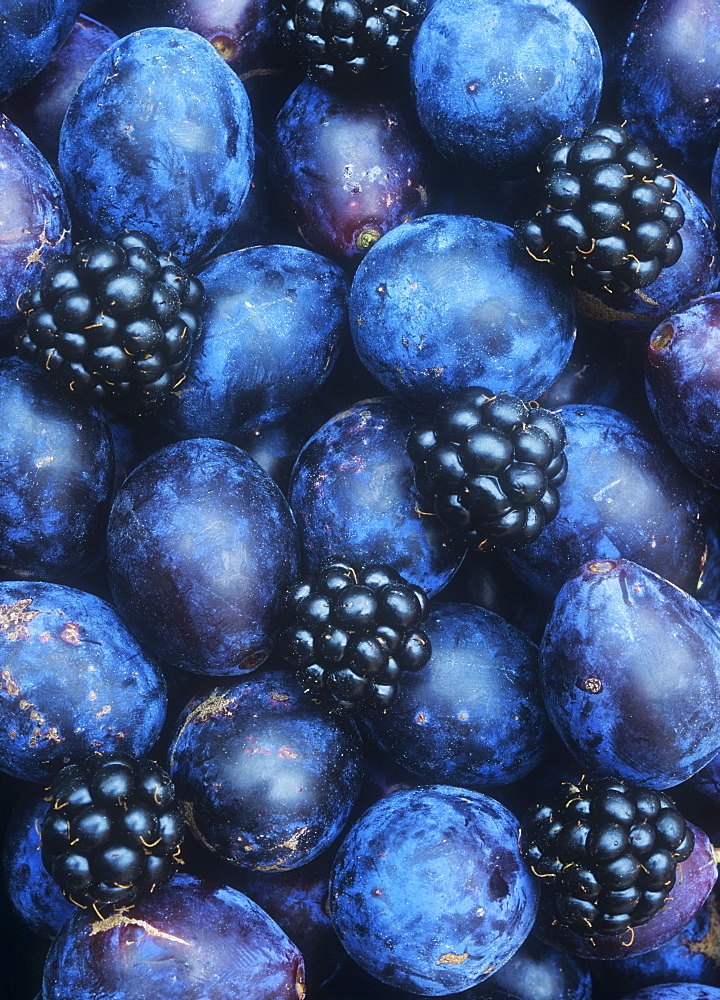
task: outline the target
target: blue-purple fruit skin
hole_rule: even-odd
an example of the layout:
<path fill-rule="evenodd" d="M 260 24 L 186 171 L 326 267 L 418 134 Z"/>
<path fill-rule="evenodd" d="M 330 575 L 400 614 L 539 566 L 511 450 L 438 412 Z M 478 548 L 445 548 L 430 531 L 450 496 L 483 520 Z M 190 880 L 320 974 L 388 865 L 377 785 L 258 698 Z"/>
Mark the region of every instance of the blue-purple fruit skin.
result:
<path fill-rule="evenodd" d="M 0 113 L 0 226 L 3 236 L 0 246 L 0 333 L 8 333 L 22 318 L 17 305 L 18 297 L 34 282 L 40 279 L 43 269 L 55 255 L 69 251 L 70 215 L 60 184 L 50 165 L 35 146 L 4 114 Z"/>
<path fill-rule="evenodd" d="M 11 356 L 0 360 L 0 578 L 48 579 L 69 582 L 87 570 L 97 558 L 104 539 L 115 469 L 112 437 L 104 414 L 84 400 L 51 385 L 42 370 Z"/>
<path fill-rule="evenodd" d="M 709 168 L 720 139 L 718 80 L 720 76 L 720 11 L 716 3 L 703 0 L 646 0 L 638 11 L 621 60 L 619 83 L 619 112 L 631 133 L 647 144 L 670 169 Z"/>
<path fill-rule="evenodd" d="M 569 287 L 563 276 L 534 261 L 516 241 L 510 227 L 471 216 L 431 215 L 397 226 L 368 252 L 356 272 L 351 289 L 349 311 L 352 335 L 361 361 L 388 390 L 419 410 L 438 403 L 446 393 L 467 386 L 484 386 L 495 392 L 509 392 L 529 400 L 543 392 L 563 370 L 571 354 L 575 333 L 575 313 Z"/>
<path fill-rule="evenodd" d="M 191 30 L 206 38 L 217 50 L 220 55 L 241 75 L 255 69 L 266 69 L 271 65 L 281 65 L 287 54 L 283 52 L 278 33 L 276 8 L 270 0 L 161 0 L 158 6 L 170 24 L 179 28 Z"/>
<path fill-rule="evenodd" d="M 692 983 L 672 983 L 668 984 L 661 984 L 647 987 L 626 996 L 623 1000 L 720 1000 L 720 988 Z"/>
<path fill-rule="evenodd" d="M 716 293 L 694 301 L 680 312 L 670 316 L 655 330 L 647 345 L 645 361 L 645 383 L 651 410 L 666 440 L 676 455 L 692 473 L 715 487 L 720 486 L 720 443 L 717 438 L 720 421 L 720 294 Z"/>
<path fill-rule="evenodd" d="M 469 604 L 437 602 L 421 626 L 431 642 L 432 655 L 422 671 L 404 673 L 397 698 L 384 713 L 366 713 L 361 719 L 361 729 L 392 759 L 425 780 L 477 788 L 508 784 L 524 776 L 541 762 L 549 742 L 550 726 L 539 689 L 537 646 L 521 632 L 493 612 Z"/>
<path fill-rule="evenodd" d="M 48 809 L 45 790 L 33 787 L 26 790 L 13 805 L 4 836 L 2 863 L 3 887 L 15 911 L 34 933 L 49 939 L 54 938 L 66 920 L 77 911 L 76 907 L 64 897 L 58 885 L 45 868 L 41 859 L 40 825 Z"/>
<path fill-rule="evenodd" d="M 163 27 L 145 29 L 120 39 L 100 56 L 84 78 L 70 104 L 61 130 L 58 162 L 63 187 L 79 226 L 93 236 L 113 238 L 124 228 L 139 229 L 152 235 L 162 249 L 175 253 L 186 265 L 203 259 L 220 241 L 238 216 L 251 181 L 254 145 L 250 105 L 243 84 L 208 42 L 192 32 Z"/>
<path fill-rule="evenodd" d="M 689 982 L 720 988 L 720 958 L 715 941 L 716 930 L 720 917 L 716 895 L 712 892 L 706 902 L 687 925 L 674 937 L 663 945 L 644 954 L 602 963 L 597 972 L 598 980 L 608 992 L 613 991 L 623 995 L 628 989 L 637 990 L 653 985 L 674 982 Z"/>
<path fill-rule="evenodd" d="M 291 95 L 276 119 L 271 158 L 273 183 L 278 201 L 284 205 L 303 240 L 316 250 L 342 262 L 356 264 L 375 241 L 397 225 L 425 212 L 434 187 L 433 155 L 429 143 L 410 112 L 388 96 L 369 95 L 361 97 L 305 79 Z"/>
<path fill-rule="evenodd" d="M 514 572 L 540 593 L 553 599 L 569 574 L 585 561 L 623 557 L 638 562 L 692 594 L 695 590 L 702 567 L 704 541 L 697 499 L 687 473 L 659 436 L 651 437 L 637 421 L 610 408 L 590 404 L 565 406 L 561 412 L 567 435 L 568 476 L 560 488 L 561 510 L 535 543 L 507 554 Z"/>
<path fill-rule="evenodd" d="M 158 738 L 166 713 L 166 684 L 158 665 L 138 646 L 111 605 L 93 595 L 60 584 L 26 581 L 0 583 L 0 647 L 3 670 L 0 682 L 0 769 L 29 781 L 44 781 L 67 763 L 80 761 L 95 751 L 115 751 L 141 755 L 147 753 Z"/>
<path fill-rule="evenodd" d="M 108 580 L 120 614 L 143 645 L 161 658 L 196 674 L 242 674 L 257 667 L 269 655 L 276 637 L 282 592 L 294 580 L 298 567 L 298 536 L 292 513 L 279 488 L 252 458 L 235 445 L 215 439 L 192 439 L 162 447 L 132 471 L 115 496 L 108 524 Z"/>
<path fill-rule="evenodd" d="M 312 573 L 329 559 L 343 559 L 362 566 L 380 563 L 391 565 L 407 580 L 434 595 L 449 581 L 464 556 L 465 548 L 432 516 L 422 515 L 414 485 L 414 470 L 405 445 L 412 423 L 408 410 L 398 401 L 385 397 L 360 402 L 331 418 L 309 440 L 299 454 L 291 479 L 290 502 L 298 523 L 305 566 Z"/>
<path fill-rule="evenodd" d="M 306 248 L 272 245 L 237 250 L 217 258 L 198 274 L 206 292 L 202 310 L 202 335 L 194 344 L 188 375 L 177 393 L 173 393 L 159 413 L 160 420 L 180 437 L 221 437 L 231 440 L 258 422 L 275 422 L 318 389 L 333 368 L 342 338 L 347 335 L 347 279 L 338 265 Z"/>
<path fill-rule="evenodd" d="M 578 312 L 604 325 L 610 324 L 621 332 L 646 337 L 665 317 L 689 304 L 693 299 L 716 291 L 720 275 L 720 249 L 714 217 L 703 201 L 681 178 L 677 178 L 677 189 L 674 197 L 681 205 L 685 214 L 685 221 L 679 232 L 683 242 L 683 251 L 676 264 L 662 270 L 658 278 L 645 288 L 631 292 L 595 295 L 581 291 L 576 298 Z"/>
<path fill-rule="evenodd" d="M 36 75 L 52 57 L 69 33 L 82 5 L 80 0 L 45 0 L 28 4 L 25 0 L 6 0 L 3 5 L 0 27 L 0 47 L 3 57 L 0 67 L 0 101 L 4 99 Z"/>
<path fill-rule="evenodd" d="M 480 792 L 446 785 L 429 785 L 405 791 L 398 791 L 371 806 L 353 826 L 338 850 L 331 878 L 329 900 L 331 919 L 345 948 L 358 965 L 386 984 L 415 993 L 432 996 L 458 992 L 479 984 L 511 957 L 531 931 L 537 906 L 537 888 L 518 851 L 518 822 L 504 806 Z"/>
<path fill-rule="evenodd" d="M 291 870 L 312 860 L 340 834 L 358 794 L 362 777 L 362 742 L 354 721 L 333 715 L 307 697 L 293 671 L 270 669 L 192 699 L 179 717 L 169 752 L 169 769 L 191 830 L 208 849 L 228 862 L 259 871 Z"/>
<path fill-rule="evenodd" d="M 130 910 L 98 920 L 94 914 L 78 913 L 68 922 L 51 946 L 43 976 L 43 1000 L 138 1000 L 142 997 L 164 1000 L 248 1000 L 302 1000 L 303 957 L 278 926 L 257 904 L 235 889 L 181 873 L 173 881 L 138 900 Z"/>
<path fill-rule="evenodd" d="M 569 577 L 558 595 L 540 647 L 540 681 L 549 716 L 568 747 L 593 774 L 607 775 L 658 788 L 674 787 L 702 768 L 720 751 L 720 629 L 696 599 L 632 561 L 617 558 L 587 562 Z"/>
<path fill-rule="evenodd" d="M 599 104 L 602 81 L 602 59 L 598 43 L 586 19 L 566 0 L 474 0 L 460 5 L 454 0 L 437 0 L 418 30 L 411 57 L 411 79 L 419 120 L 439 150 L 447 157 L 494 174 L 511 175 L 531 172 L 545 147 L 559 135 L 573 136 L 593 121 Z"/>
<path fill-rule="evenodd" d="M 6 102 L 5 111 L 14 123 L 24 132 L 51 164 L 56 164 L 61 125 L 68 106 L 85 74 L 97 58 L 119 38 L 110 28 L 81 13 L 58 52 L 33 80 L 17 91 Z"/>
<path fill-rule="evenodd" d="M 592 1000 L 592 981 L 587 965 L 541 942 L 531 934 L 512 957 L 497 972 L 492 974 L 487 981 L 487 987 L 505 991 L 516 1000 Z"/>

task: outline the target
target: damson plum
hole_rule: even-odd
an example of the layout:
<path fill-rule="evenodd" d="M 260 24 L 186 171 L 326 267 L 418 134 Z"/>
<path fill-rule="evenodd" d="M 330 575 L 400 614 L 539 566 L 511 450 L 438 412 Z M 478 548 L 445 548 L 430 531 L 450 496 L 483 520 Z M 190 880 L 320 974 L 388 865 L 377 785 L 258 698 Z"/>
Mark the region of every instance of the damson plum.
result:
<path fill-rule="evenodd" d="M 39 280 L 44 267 L 57 255 L 70 249 L 70 216 L 60 184 L 47 161 L 29 139 L 4 115 L 0 112 L 0 228 L 2 235 L 0 242 L 0 334 L 9 330 L 20 320 L 17 299 L 32 282 Z"/>
<path fill-rule="evenodd" d="M 126 751 L 132 754 L 144 754 L 153 746 L 164 723 L 167 699 L 165 682 L 158 665 L 143 652 L 109 604 L 88 593 L 58 584 L 25 581 L 0 584 L 0 658 L 3 664 L 0 679 L 0 769 L 30 781 L 44 781 L 63 766 L 98 750 Z"/>
<path fill-rule="evenodd" d="M 52 57 L 70 32 L 82 5 L 81 0 L 42 0 L 28 4 L 25 0 L 7 0 L 3 3 L 2 16 L 0 22 L 0 49 L 3 55 L 0 65 L 0 100 L 5 98 L 35 76 Z"/>
<path fill-rule="evenodd" d="M 0 577 L 72 581 L 88 570 L 101 554 L 114 477 L 113 445 L 108 423 L 100 411 L 82 399 L 48 384 L 43 372 L 15 357 L 0 359 Z"/>
<path fill-rule="evenodd" d="M 250 184 L 254 149 L 250 104 L 242 83 L 207 41 L 194 33 L 172 28 L 148 28 L 122 38 L 103 53 L 87 73 L 70 104 L 60 133 L 59 170 L 68 201 L 80 224 L 89 236 L 113 238 L 122 228 L 137 229 L 152 236 L 161 247 L 176 254 L 186 265 L 202 259 L 219 243 L 240 212 Z"/>
<path fill-rule="evenodd" d="M 158 418 L 176 434 L 186 437 L 221 437 L 232 440 L 258 423 L 275 422 L 317 390 L 333 369 L 342 337 L 347 336 L 347 282 L 340 266 L 305 248 L 272 245 L 252 247 L 221 255 L 198 274 L 206 292 L 201 317 L 203 334 L 195 343 L 190 358 L 188 375 L 177 392 L 170 395 Z"/>
<path fill-rule="evenodd" d="M 624 1000 L 720 1000 L 720 989 L 710 986 L 705 986 L 693 983 L 673 983 L 651 986 L 626 996 Z"/>
<path fill-rule="evenodd" d="M 492 612 L 466 604 L 437 603 L 422 624 L 432 646 L 431 658 L 422 670 L 404 673 L 396 701 L 383 713 L 366 713 L 361 719 L 361 728 L 393 760 L 430 781 L 454 783 L 471 788 L 508 784 L 529 773 L 542 759 L 548 746 L 550 727 L 539 692 L 537 668 L 537 647 L 523 634 Z"/>
<path fill-rule="evenodd" d="M 661 438 L 649 435 L 638 422 L 613 409 L 597 405 L 568 405 L 561 410 L 567 436 L 568 475 L 560 490 L 560 511 L 535 543 L 505 555 L 513 569 L 527 583 L 545 596 L 554 598 L 568 575 L 584 562 L 595 559 L 627 558 L 648 568 L 689 592 L 694 592 L 700 575 L 704 548 L 698 501 L 684 469 Z"/>
<path fill-rule="evenodd" d="M 352 335 L 361 361 L 386 388 L 417 410 L 441 402 L 445 393 L 467 386 L 486 386 L 495 392 L 508 392 L 528 400 L 536 398 L 561 372 L 569 358 L 575 334 L 575 314 L 569 286 L 563 277 L 534 260 L 517 244 L 509 227 L 470 216 L 430 215 L 398 226 L 386 235 L 366 254 L 355 275 L 351 289 L 349 310 Z"/>
<path fill-rule="evenodd" d="M 260 871 L 280 871 L 296 868 L 313 859 L 337 837 L 348 817 L 359 791 L 362 772 L 362 743 L 353 721 L 337 718 L 309 699 L 296 678 L 285 670 L 268 669 L 231 686 L 221 687 L 191 700 L 180 715 L 169 752 L 170 773 L 192 832 L 209 850 L 231 863 Z"/>
<path fill-rule="evenodd" d="M 294 518 L 282 493 L 262 468 L 241 449 L 227 442 L 211 439 L 192 439 L 159 449 L 131 472 L 115 495 L 108 526 L 108 580 L 120 614 L 142 643 L 157 655 L 185 669 L 202 674 L 240 674 L 256 668 L 268 656 L 280 626 L 278 619 L 282 594 L 298 569 L 298 539 Z"/>
<path fill-rule="evenodd" d="M 281 46 L 278 38 L 275 5 L 269 0 L 173 0 L 163 0 L 155 3 L 173 26 L 195 32 L 208 40 L 224 60 L 230 64 L 240 75 L 262 68 L 282 64 Z"/>
<path fill-rule="evenodd" d="M 669 788 L 689 778 L 720 752 L 720 630 L 697 600 L 655 574 L 628 560 L 605 558 L 586 563 L 567 579 L 558 595 L 541 643 L 540 676 L 543 695 L 550 717 L 565 743 L 591 774 L 607 775 L 658 788 Z"/>
<path fill-rule="evenodd" d="M 534 935 L 530 935 L 519 949 L 498 971 L 490 976 L 486 983 L 487 987 L 505 990 L 515 1000 L 591 1000 L 593 993 L 592 981 L 587 965 L 539 941 Z"/>
<path fill-rule="evenodd" d="M 278 115 L 271 153 L 272 178 L 278 201 L 285 205 L 302 239 L 313 248 L 343 262 L 357 263 L 368 249 L 391 228 L 424 213 L 434 185 L 433 157 L 424 134 L 406 109 L 388 98 L 361 98 L 306 80 L 294 91 Z"/>
<path fill-rule="evenodd" d="M 464 991 L 484 981 L 516 952 L 532 928 L 537 904 L 537 888 L 518 851 L 518 823 L 506 808 L 486 795 L 458 787 L 430 785 L 394 793 L 370 807 L 350 830 L 337 853 L 330 883 L 329 903 L 331 918 L 343 945 L 357 964 L 382 982 L 418 994 L 433 996 Z"/>
<path fill-rule="evenodd" d="M 304 993 L 304 963 L 300 953 L 278 926 L 258 905 L 237 890 L 188 875 L 179 875 L 169 884 L 144 897 L 131 908 L 100 920 L 83 912 L 71 917 L 51 946 L 43 976 L 43 1000 L 138 1000 L 142 997 L 161 1000 L 235 1000 L 302 1000 Z"/>
<path fill-rule="evenodd" d="M 410 414 L 402 404 L 387 398 L 362 401 L 331 418 L 309 440 L 299 454 L 291 480 L 290 503 L 297 519 L 306 569 L 312 573 L 328 560 L 342 559 L 362 565 L 389 564 L 405 578 L 434 596 L 449 580 L 461 562 L 465 549 L 435 517 L 422 514 L 414 489 L 413 467 L 405 445 L 411 426 Z"/>

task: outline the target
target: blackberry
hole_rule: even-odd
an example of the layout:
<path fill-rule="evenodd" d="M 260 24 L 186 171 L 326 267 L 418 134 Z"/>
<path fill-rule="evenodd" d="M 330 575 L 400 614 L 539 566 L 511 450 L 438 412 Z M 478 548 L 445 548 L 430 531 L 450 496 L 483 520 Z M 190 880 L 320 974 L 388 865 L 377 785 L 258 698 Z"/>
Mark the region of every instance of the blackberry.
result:
<path fill-rule="evenodd" d="M 306 689 L 332 711 L 342 715 L 360 708 L 386 709 L 396 697 L 402 670 L 418 671 L 427 663 L 431 652 L 429 637 L 418 627 L 427 615 L 428 600 L 421 588 L 406 582 L 400 574 L 387 565 L 373 565 L 357 569 L 346 562 L 329 563 L 314 577 L 301 580 L 285 594 L 286 626 L 279 638 L 279 652 L 283 659 L 297 670 Z"/>
<path fill-rule="evenodd" d="M 536 541 L 545 525 L 555 517 L 559 508 L 558 488 L 565 479 L 567 470 L 564 426 L 558 414 L 509 394 L 496 395 L 480 386 L 457 391 L 427 420 L 416 422 L 408 438 L 407 447 L 415 466 L 416 485 L 422 503 L 446 525 L 464 535 L 469 546 L 478 548 L 487 543 L 514 549 Z"/>
<path fill-rule="evenodd" d="M 684 210 L 674 195 L 677 187 L 676 177 L 661 166 L 647 147 L 631 139 L 624 127 L 602 121 L 591 126 L 575 139 L 557 139 L 547 148 L 538 167 L 543 195 L 542 203 L 533 218 L 516 222 L 516 233 L 532 257 L 551 261 L 563 267 L 580 287 L 591 292 L 627 292 L 643 288 L 655 281 L 661 271 L 677 262 L 684 246 L 679 231 L 684 222 Z"/>
<path fill-rule="evenodd" d="M 16 333 L 15 344 L 20 356 L 43 367 L 54 381 L 104 404 L 114 404 L 131 415 L 155 411 L 171 391 L 177 388 L 184 379 L 193 343 L 200 333 L 199 308 L 204 295 L 200 280 L 186 272 L 172 253 L 160 253 L 153 238 L 137 231 L 124 231 L 115 240 L 91 239 L 77 244 L 69 254 L 56 256 L 45 268 L 41 280 L 19 297 L 18 305 L 25 315 L 25 322 Z"/>
<path fill-rule="evenodd" d="M 608 779 L 567 784 L 553 802 L 539 804 L 527 811 L 522 822 L 520 845 L 522 853 L 532 872 L 540 877 L 555 919 L 582 937 L 591 938 L 597 935 L 615 935 L 645 924 L 662 909 L 675 883 L 678 864 L 689 857 L 694 847 L 693 832 L 668 796 L 652 789 Z"/>
<path fill-rule="evenodd" d="M 408 52 L 416 29 L 425 12 L 425 0 L 406 0 L 401 4 L 379 2 L 375 0 L 279 0 L 280 36 L 286 46 L 298 56 L 307 75 L 316 82 L 327 84 L 346 84 L 351 81 L 372 79 L 375 74 L 391 65 L 399 55 Z"/>
<path fill-rule="evenodd" d="M 59 771 L 48 790 L 46 800 L 51 803 L 41 826 L 41 848 L 43 864 L 68 899 L 83 907 L 100 905 L 127 906 L 141 894 L 170 881 L 180 862 L 180 850 L 184 835 L 184 819 L 168 774 L 155 762 L 147 758 L 135 758 L 119 753 L 98 753 L 87 758 L 83 764 L 70 764 Z"/>

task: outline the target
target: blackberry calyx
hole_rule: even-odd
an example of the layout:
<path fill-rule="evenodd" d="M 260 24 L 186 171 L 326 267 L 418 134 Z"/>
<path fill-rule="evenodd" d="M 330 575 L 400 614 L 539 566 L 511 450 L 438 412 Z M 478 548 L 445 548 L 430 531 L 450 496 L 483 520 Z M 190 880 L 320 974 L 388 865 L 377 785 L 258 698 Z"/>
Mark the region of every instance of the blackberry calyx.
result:
<path fill-rule="evenodd" d="M 679 864 L 689 858 L 694 846 L 693 831 L 665 793 L 611 779 L 567 783 L 553 801 L 541 803 L 528 810 L 522 820 L 520 848 L 530 870 L 540 878 L 555 920 L 584 938 L 625 933 L 628 929 L 644 925 L 663 908 L 674 885 Z"/>
<path fill-rule="evenodd" d="M 204 296 L 201 281 L 186 271 L 172 254 L 160 252 L 153 238 L 138 231 L 125 231 L 113 239 L 90 239 L 77 244 L 69 254 L 57 256 L 46 266 L 40 281 L 20 296 L 18 304 L 26 319 L 15 336 L 15 346 L 21 357 L 44 368 L 55 382 L 82 393 L 102 404 L 113 405 L 130 414 L 139 415 L 156 410 L 170 393 L 184 381 L 193 345 L 201 330 L 199 310 Z"/>
<path fill-rule="evenodd" d="M 673 174 L 663 168 L 645 145 L 633 141 L 623 126 L 601 121 L 586 128 L 577 139 L 557 139 L 547 148 L 538 167 L 542 201 L 534 217 L 516 222 L 516 235 L 533 257 L 559 264 L 581 288 L 591 292 L 628 292 L 643 288 L 655 281 L 663 269 L 676 263 L 682 252 L 682 240 L 679 231 L 684 222 L 684 210 L 674 195 L 678 184 Z"/>
<path fill-rule="evenodd" d="M 126 754 L 98 753 L 87 758 L 83 764 L 69 764 L 58 773 L 47 791 L 46 799 L 50 804 L 41 826 L 41 848 L 43 864 L 68 899 L 80 906 L 128 906 L 141 894 L 169 881 L 177 870 L 184 833 L 184 817 L 175 797 L 174 787 L 166 771 L 150 758 L 134 758 Z"/>
<path fill-rule="evenodd" d="M 419 670 L 427 663 L 431 653 L 430 640 L 420 626 L 428 611 L 428 598 L 421 588 L 409 583 L 391 567 L 377 564 L 357 569 L 347 562 L 336 561 L 328 564 L 313 577 L 300 580 L 285 594 L 284 611 L 286 625 L 279 638 L 279 653 L 288 664 L 296 669 L 307 690 L 334 713 L 347 714 L 361 708 L 386 709 L 395 698 L 402 672 Z"/>
<path fill-rule="evenodd" d="M 437 515 L 448 527 L 463 534 L 469 546 L 478 547 L 487 544 L 517 548 L 534 542 L 560 509 L 558 487 L 564 482 L 567 472 L 564 425 L 559 414 L 509 394 L 496 395 L 481 386 L 456 391 L 427 421 L 417 421 L 408 438 L 407 448 L 415 466 L 416 485 L 425 513 Z"/>
<path fill-rule="evenodd" d="M 393 63 L 399 55 L 408 53 L 416 30 L 425 12 L 426 0 L 407 0 L 401 4 L 387 3 L 376 0 L 279 0 L 280 35 L 285 45 L 296 54 L 308 76 L 318 83 L 340 85 L 362 80 L 366 82 Z"/>

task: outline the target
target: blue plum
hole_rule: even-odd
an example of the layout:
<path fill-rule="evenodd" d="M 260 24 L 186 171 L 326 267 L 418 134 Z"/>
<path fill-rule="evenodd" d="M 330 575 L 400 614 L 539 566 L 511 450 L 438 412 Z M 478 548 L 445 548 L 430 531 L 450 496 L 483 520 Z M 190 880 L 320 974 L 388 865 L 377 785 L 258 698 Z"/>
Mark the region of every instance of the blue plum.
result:
<path fill-rule="evenodd" d="M 286 496 L 289 491 L 290 479 L 295 462 L 302 447 L 325 421 L 325 414 L 317 402 L 311 400 L 300 404 L 277 422 L 268 424 L 263 422 L 249 428 L 235 437 L 234 442 L 254 458 L 278 485 Z"/>
<path fill-rule="evenodd" d="M 52 579 L 69 582 L 88 570 L 100 555 L 108 515 L 114 475 L 113 443 L 107 420 L 99 410 L 82 399 L 49 384 L 42 371 L 14 357 L 0 359 L 0 576 L 6 578 Z"/>
<path fill-rule="evenodd" d="M 145 29 L 122 38 L 101 55 L 85 76 L 70 104 L 60 134 L 58 162 L 66 197 L 81 227 L 91 236 L 112 238 L 124 228 L 139 229 L 152 235 L 162 249 L 172 251 L 187 264 L 203 259 L 220 241 L 238 216 L 251 181 L 254 146 L 250 105 L 242 83 L 208 42 L 192 32 L 163 27 Z"/>
<path fill-rule="evenodd" d="M 361 720 L 361 728 L 392 759 L 427 780 L 473 788 L 507 784 L 521 778 L 541 762 L 549 743 L 550 727 L 539 691 L 538 648 L 522 633 L 494 613 L 468 604 L 436 603 L 422 625 L 431 643 L 432 657 L 421 671 L 404 673 L 397 699 L 384 713 L 367 713 Z"/>
<path fill-rule="evenodd" d="M 206 292 L 202 310 L 203 336 L 194 343 L 188 376 L 176 394 L 172 393 L 158 415 L 161 422 L 179 436 L 233 438 L 260 423 L 276 422 L 317 390 L 330 372 L 338 354 L 341 338 L 347 334 L 347 281 L 340 267 L 314 252 L 300 247 L 271 245 L 237 250 L 217 258 L 198 274 Z"/>
<path fill-rule="evenodd" d="M 560 134 L 570 136 L 593 122 L 599 104 L 602 81 L 602 60 L 599 45 L 587 21 L 568 0 L 474 0 L 460 5 L 453 0 L 436 0 L 418 31 L 411 57 L 411 78 L 419 119 L 438 149 L 447 157 L 471 164 L 485 172 L 504 176 L 532 171 L 544 147 Z"/>
<path fill-rule="evenodd" d="M 720 989 L 712 986 L 706 986 L 694 983 L 673 983 L 654 985 L 626 995 L 624 1000 L 720 1000 Z"/>
<path fill-rule="evenodd" d="M 469 989 L 486 979 L 515 953 L 532 929 L 537 905 L 537 889 L 518 852 L 518 822 L 504 806 L 482 793 L 444 785 L 430 785 L 394 793 L 373 805 L 350 830 L 337 853 L 331 878 L 329 900 L 331 919 L 346 950 L 359 965 L 382 982 L 415 993 L 434 996 Z"/>
<path fill-rule="evenodd" d="M 132 471 L 115 495 L 108 526 L 108 580 L 119 612 L 140 641 L 157 655 L 189 671 L 202 674 L 241 674 L 253 669 L 268 657 L 276 636 L 282 593 L 298 572 L 298 536 L 293 516 L 279 488 L 249 455 L 228 442 L 211 439 L 191 439 L 160 448 Z"/>
<path fill-rule="evenodd" d="M 720 629 L 696 599 L 647 569 L 628 560 L 617 558 L 588 561 L 569 577 L 558 594 L 540 646 L 540 681 L 549 716 L 568 747 L 592 774 L 607 775 L 660 788 L 676 786 L 702 768 L 720 751 Z"/>
<path fill-rule="evenodd" d="M 291 95 L 276 119 L 271 156 L 272 178 L 278 201 L 285 207 L 303 240 L 312 248 L 342 262 L 356 264 L 377 240 L 395 226 L 424 213 L 434 188 L 433 158 L 427 141 L 412 115 L 400 104 L 387 97 L 369 95 L 362 97 L 306 80 Z"/>
<path fill-rule="evenodd" d="M 536 262 L 519 246 L 508 226 L 469 216 L 432 215 L 397 226 L 371 249 L 360 264 L 352 283 L 349 307 L 351 331 L 361 361 L 380 382 L 415 409 L 436 403 L 452 389 L 479 385 L 534 400 L 562 371 L 570 356 L 575 334 L 575 314 L 569 286 L 562 276 Z"/>
<path fill-rule="evenodd" d="M 686 472 L 663 441 L 654 438 L 636 421 L 612 409 L 596 405 L 568 405 L 561 410 L 568 440 L 565 450 L 568 461 L 568 476 L 560 488 L 561 510 L 536 542 L 506 555 L 516 573 L 541 594 L 554 598 L 567 576 L 581 564 L 593 559 L 626 558 L 645 566 L 691 593 L 695 590 L 702 567 L 704 543 L 697 499 Z"/>
<path fill-rule="evenodd" d="M 306 569 L 312 574 L 330 559 L 342 559 L 362 565 L 389 564 L 407 580 L 434 596 L 450 579 L 463 558 L 465 548 L 433 517 L 422 515 L 415 496 L 413 467 L 404 444 L 411 427 L 411 416 L 402 404 L 387 398 L 362 401 L 330 419 L 309 440 L 299 454 L 291 479 L 290 502 L 298 523 Z"/>
<path fill-rule="evenodd" d="M 36 75 L 52 57 L 70 32 L 82 5 L 81 0 L 43 0 L 29 4 L 24 0 L 4 0 L 0 23 L 0 49 L 3 55 L 0 65 L 0 101 L 4 99 Z"/>
<path fill-rule="evenodd" d="M 716 3 L 694 0 L 645 0 L 636 14 L 621 60 L 618 85 L 618 102 L 621 115 L 636 134 L 651 147 L 670 169 L 709 168 L 720 138 L 718 119 L 720 112 L 720 11 Z"/>
<path fill-rule="evenodd" d="M 591 1000 L 594 995 L 590 972 L 587 965 L 541 942 L 534 935 L 530 935 L 519 949 L 499 971 L 491 975 L 487 981 L 487 987 L 503 989 L 515 1000 Z"/>
<path fill-rule="evenodd" d="M 192 832 L 212 853 L 234 864 L 265 872 L 291 870 L 312 860 L 338 836 L 358 795 L 362 774 L 362 743 L 354 721 L 333 716 L 307 696 L 293 672 L 270 668 L 228 687 L 216 688 L 191 700 L 180 715 L 169 751 L 169 770 Z"/>
<path fill-rule="evenodd" d="M 0 225 L 3 235 L 0 245 L 0 333 L 12 330 L 20 318 L 17 302 L 19 295 L 33 282 L 39 280 L 44 267 L 55 255 L 69 251 L 70 216 L 60 184 L 48 162 L 28 138 L 4 115 L 0 113 Z"/>
<path fill-rule="evenodd" d="M 194 31 L 209 41 L 222 57 L 240 74 L 281 64 L 282 57 L 274 7 L 270 0 L 169 0 L 165 0 L 157 5 L 173 26 Z"/>
<path fill-rule="evenodd" d="M 0 583 L 0 647 L 3 667 L 0 685 L 0 769 L 29 781 L 44 781 L 61 767 L 100 749 L 145 754 L 152 748 L 164 723 L 167 699 L 165 680 L 157 664 L 138 646 L 110 604 L 92 595 L 60 584 L 24 581 Z"/>
<path fill-rule="evenodd" d="M 187 875 L 178 875 L 173 881 L 137 902 L 132 908 L 99 920 L 81 912 L 68 921 L 50 948 L 43 975 L 43 1000 L 138 1000 L 142 997 L 162 1000 L 230 1000 L 302 1000 L 304 993 L 304 968 L 302 956 L 280 928 L 257 904 L 235 889 Z"/>

